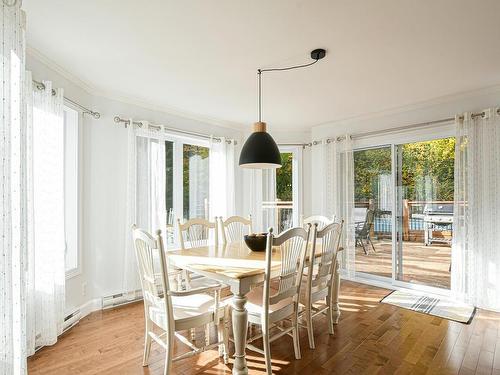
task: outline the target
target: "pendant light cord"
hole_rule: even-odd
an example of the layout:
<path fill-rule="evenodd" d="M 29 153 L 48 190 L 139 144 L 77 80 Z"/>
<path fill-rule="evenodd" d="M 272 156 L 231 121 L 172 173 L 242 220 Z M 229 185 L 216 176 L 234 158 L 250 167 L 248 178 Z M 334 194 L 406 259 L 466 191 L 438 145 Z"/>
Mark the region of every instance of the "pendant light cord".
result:
<path fill-rule="evenodd" d="M 315 58 L 313 62 L 305 64 L 300 65 L 281 68 L 258 69 L 257 71 L 258 77 L 258 121 L 261 122 L 262 102 L 262 90 L 261 77 L 263 72 L 284 71 L 307 67 L 311 66 L 318 62 L 320 58 Z"/>

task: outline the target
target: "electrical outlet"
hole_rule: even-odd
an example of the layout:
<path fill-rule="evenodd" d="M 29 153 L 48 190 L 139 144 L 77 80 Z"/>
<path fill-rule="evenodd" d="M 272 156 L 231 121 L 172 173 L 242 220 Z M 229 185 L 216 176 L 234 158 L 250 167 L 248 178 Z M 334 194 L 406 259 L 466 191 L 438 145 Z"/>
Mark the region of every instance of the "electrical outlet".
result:
<path fill-rule="evenodd" d="M 85 282 L 83 283 L 82 284 L 82 295 L 85 296 L 87 291 L 87 283 Z"/>

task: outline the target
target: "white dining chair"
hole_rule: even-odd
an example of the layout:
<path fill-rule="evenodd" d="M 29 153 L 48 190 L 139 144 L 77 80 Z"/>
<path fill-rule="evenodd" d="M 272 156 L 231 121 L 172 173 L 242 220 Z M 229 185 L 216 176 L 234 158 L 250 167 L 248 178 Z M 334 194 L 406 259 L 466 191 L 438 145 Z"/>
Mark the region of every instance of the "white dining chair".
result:
<path fill-rule="evenodd" d="M 322 229 L 327 225 L 336 221 L 335 216 L 329 217 L 331 218 L 321 215 L 313 215 L 305 218 L 301 217 L 301 226 L 304 227 L 308 225 L 306 224 L 310 224 L 312 225 L 317 224 L 318 231 Z"/>
<path fill-rule="evenodd" d="M 267 374 L 272 374 L 270 343 L 285 335 L 292 335 L 294 350 L 296 360 L 301 358 L 298 328 L 298 316 L 299 294 L 305 257 L 307 252 L 310 229 L 306 230 L 300 227 L 289 229 L 275 237 L 271 228 L 268 235 L 265 262 L 265 272 L 264 285 L 253 289 L 247 294 L 248 301 L 246 306 L 248 313 L 248 322 L 255 325 L 260 325 L 262 333 L 249 338 L 247 342 L 247 348 L 264 355 Z M 275 278 L 270 278 L 274 269 L 272 261 L 273 255 L 275 253 L 275 260 L 280 259 L 279 271 Z M 261 338 L 263 342 L 263 350 L 250 343 Z M 285 320 L 291 321 L 291 326 L 286 328 L 280 325 Z M 271 328 L 280 331 L 272 336 L 270 334 Z"/>
<path fill-rule="evenodd" d="M 212 243 L 218 246 L 218 224 L 216 219 L 212 222 L 203 218 L 192 218 L 183 223 L 178 218 L 178 229 L 180 246 L 183 250 L 185 249 L 206 246 Z"/>
<path fill-rule="evenodd" d="M 334 308 L 333 304 L 334 282 L 340 282 L 335 279 L 335 275 L 337 264 L 337 257 L 343 225 L 343 220 L 339 223 L 330 223 L 320 230 L 314 225 L 312 231 L 312 246 L 310 247 L 308 267 L 305 272 L 306 281 L 301 290 L 300 297 L 300 303 L 303 308 L 300 314 L 308 333 L 309 347 L 315 349 L 313 323 L 313 318 L 321 314 L 326 314 L 328 318 L 329 333 L 333 335 L 334 316 L 333 318 Z M 318 240 L 321 240 L 321 251 L 318 251 Z M 325 303 L 320 305 L 320 301 Z"/>
<path fill-rule="evenodd" d="M 178 218 L 177 222 L 178 224 L 179 242 L 182 250 L 186 250 L 192 248 L 207 246 L 211 243 L 218 246 L 218 224 L 216 219 L 212 222 L 203 218 L 192 218 L 183 223 Z M 213 289 L 215 294 L 220 295 L 220 291 L 223 287 L 223 285 L 213 280 L 201 275 L 190 272 L 184 271 L 181 283 L 187 289 L 209 288 Z M 208 344 L 210 339 L 210 328 L 208 324 L 205 329 L 205 337 Z M 191 329 L 191 339 L 195 341 L 195 329 Z"/>
<path fill-rule="evenodd" d="M 166 355 L 164 371 L 165 375 L 172 373 L 171 367 L 173 362 L 190 357 L 204 351 L 219 347 L 219 351 L 227 364 L 229 308 L 219 301 L 218 297 L 213 297 L 206 292 L 211 292 L 210 288 L 201 288 L 182 291 L 171 290 L 168 275 L 168 260 L 164 248 L 160 229 L 156 233 L 155 239 L 145 231 L 133 225 L 132 232 L 144 302 L 145 330 L 143 366 L 147 366 L 153 339 L 166 350 Z M 218 342 L 201 347 L 196 346 L 178 332 L 202 326 L 213 324 L 217 325 L 219 337 Z M 174 358 L 174 338 L 188 346 L 191 350 Z M 155 269 L 155 253 L 160 257 L 160 270 Z M 160 279 L 161 289 L 159 288 L 157 279 Z M 162 334 L 157 334 L 154 330 L 159 330 Z"/>
<path fill-rule="evenodd" d="M 225 220 L 221 217 L 218 218 L 219 220 L 222 236 L 222 243 L 225 244 L 231 242 L 237 242 L 242 241 L 245 234 L 249 234 L 253 232 L 252 225 L 252 220 L 250 215 L 248 218 L 246 218 L 240 216 L 231 216 Z"/>

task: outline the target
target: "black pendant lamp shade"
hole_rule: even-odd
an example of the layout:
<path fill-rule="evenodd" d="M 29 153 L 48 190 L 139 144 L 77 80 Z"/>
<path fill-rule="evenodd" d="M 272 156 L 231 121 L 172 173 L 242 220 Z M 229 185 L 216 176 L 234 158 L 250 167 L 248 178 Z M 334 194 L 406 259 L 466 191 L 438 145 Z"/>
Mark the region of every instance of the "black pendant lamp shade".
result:
<path fill-rule="evenodd" d="M 258 122 L 254 123 L 253 133 L 249 136 L 242 148 L 239 160 L 239 165 L 244 168 L 263 169 L 281 168 L 281 155 L 278 147 L 271 135 L 266 132 L 266 123 L 261 121 L 262 105 L 261 76 L 263 72 L 284 71 L 311 66 L 318 62 L 321 59 L 325 57 L 326 53 L 325 49 L 315 49 L 309 54 L 314 61 L 302 65 L 280 68 L 258 69 Z"/>
<path fill-rule="evenodd" d="M 239 161 L 239 165 L 244 168 L 261 169 L 281 168 L 281 157 L 280 152 L 276 143 L 270 134 L 266 132 L 266 123 L 262 122 L 258 122 L 254 124 L 254 131 L 247 139 L 241 151 Z"/>

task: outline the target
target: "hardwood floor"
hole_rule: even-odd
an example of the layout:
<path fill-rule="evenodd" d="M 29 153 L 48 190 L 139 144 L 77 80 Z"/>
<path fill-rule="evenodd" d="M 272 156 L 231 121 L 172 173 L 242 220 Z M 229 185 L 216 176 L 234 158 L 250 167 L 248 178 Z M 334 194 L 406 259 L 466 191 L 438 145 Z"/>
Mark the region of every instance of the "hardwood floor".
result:
<path fill-rule="evenodd" d="M 415 242 L 405 241 L 403 247 L 403 256 L 402 258 L 403 270 L 401 281 L 421 284 L 448 289 L 450 288 L 450 278 L 451 246 L 443 244 L 434 244 L 431 246 L 426 246 L 421 242 Z M 356 252 L 355 263 L 356 271 L 392 278 L 392 245 L 390 240 L 373 240 L 373 242 L 376 252 L 372 250 L 370 245 L 367 246 L 368 254 L 365 254 L 361 247 L 356 247 Z"/>
<path fill-rule="evenodd" d="M 500 314 L 484 311 L 478 311 L 472 323 L 467 325 L 402 309 L 378 302 L 390 291 L 378 288 L 350 282 L 343 282 L 341 290 L 341 319 L 333 336 L 328 335 L 325 317 L 315 319 L 316 350 L 308 349 L 306 331 L 301 329 L 301 360 L 294 359 L 291 339 L 284 337 L 272 344 L 273 371 L 278 374 L 467 374 L 500 374 Z M 63 336 L 56 345 L 42 349 L 29 360 L 29 375 L 53 374 L 57 375 L 84 374 L 162 374 L 164 361 L 164 351 L 154 343 L 149 367 L 141 367 L 143 336 L 143 313 L 142 302 L 123 307 L 91 314 Z M 231 374 L 231 364 L 225 366 L 214 350 L 173 364 L 175 374 Z M 247 351 L 250 374 L 264 374 L 263 356 Z M 201 329 L 196 338 L 203 341 L 203 333 Z"/>

